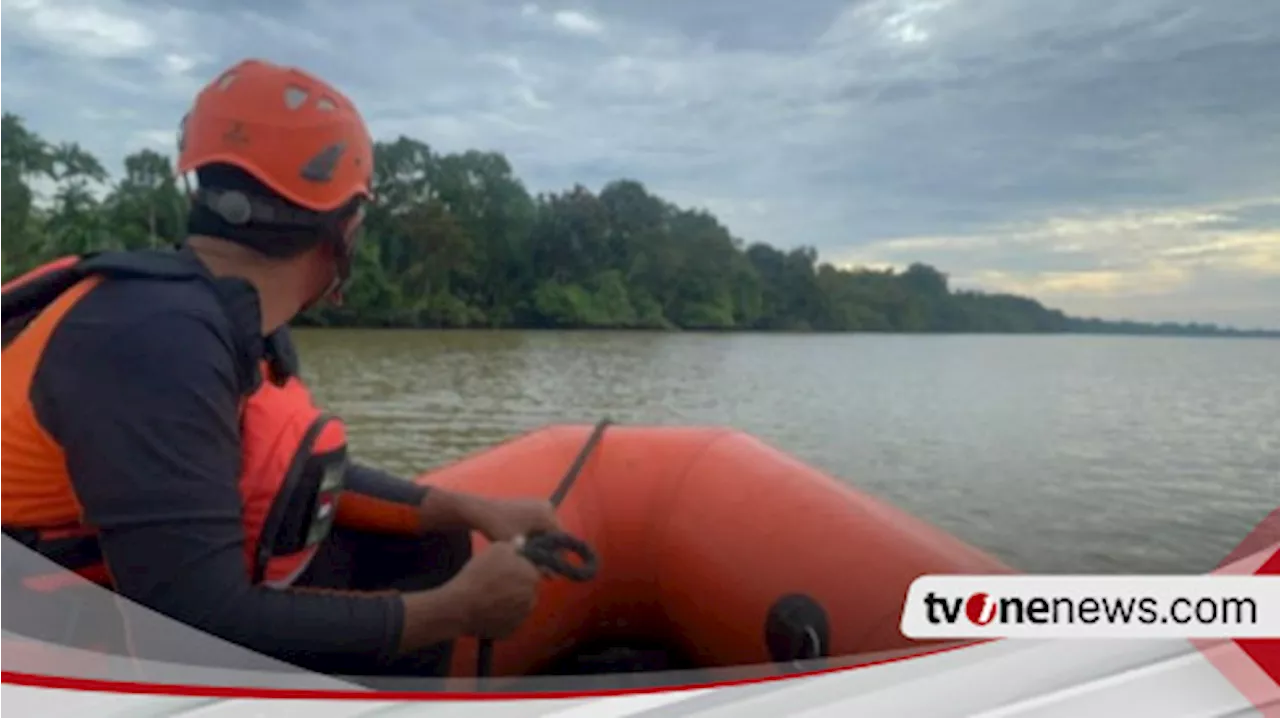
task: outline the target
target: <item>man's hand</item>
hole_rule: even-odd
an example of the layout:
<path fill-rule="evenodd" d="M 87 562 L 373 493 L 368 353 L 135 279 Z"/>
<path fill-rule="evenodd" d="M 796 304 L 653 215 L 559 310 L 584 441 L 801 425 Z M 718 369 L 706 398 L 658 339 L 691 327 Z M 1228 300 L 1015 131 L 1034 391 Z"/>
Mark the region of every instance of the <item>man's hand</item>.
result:
<path fill-rule="evenodd" d="M 467 633 L 483 638 L 505 638 L 522 624 L 535 607 L 540 574 L 532 564 L 520 555 L 517 548 L 509 542 L 496 542 L 470 561 L 453 581 L 467 597 L 468 612 L 465 625 Z"/>
<path fill-rule="evenodd" d="M 526 498 L 502 499 L 446 491 L 434 487 L 424 499 L 421 512 L 424 529 L 467 528 L 481 532 L 491 541 L 509 541 L 536 531 L 559 531 L 561 527 L 551 503 L 547 500 Z"/>
<path fill-rule="evenodd" d="M 509 542 L 496 542 L 471 559 L 453 579 L 437 589 L 399 594 L 405 607 L 405 617 L 399 646 L 401 655 L 444 641 L 452 640 L 465 635 L 495 639 L 505 638 L 522 625 L 536 605 L 541 575 L 534 565 L 520 555 L 515 545 Z"/>
<path fill-rule="evenodd" d="M 492 541 L 510 541 L 537 531 L 558 531 L 562 528 L 549 501 L 536 499 L 489 499 L 480 509 L 473 526 Z"/>

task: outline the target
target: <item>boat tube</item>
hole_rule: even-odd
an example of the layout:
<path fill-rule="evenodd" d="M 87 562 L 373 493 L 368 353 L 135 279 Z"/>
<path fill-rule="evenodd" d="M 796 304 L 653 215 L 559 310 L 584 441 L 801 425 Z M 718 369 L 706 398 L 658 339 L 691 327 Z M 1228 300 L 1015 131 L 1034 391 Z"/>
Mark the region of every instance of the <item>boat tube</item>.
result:
<path fill-rule="evenodd" d="M 618 670 L 616 661 L 600 671 L 590 670 L 592 658 L 620 652 L 633 656 L 659 656 L 642 670 L 731 667 L 847 657 L 929 646 L 901 635 L 899 624 L 909 584 L 923 574 L 1003 574 L 1013 570 L 993 557 L 887 503 L 860 492 L 743 432 L 724 428 L 613 425 L 591 447 L 557 511 L 566 532 L 587 542 L 599 560 L 595 577 L 582 583 L 558 578 L 544 582 L 534 613 L 516 633 L 492 647 L 491 676 L 564 675 Z M 518 437 L 418 477 L 420 483 L 496 497 L 552 497 L 593 432 L 590 426 L 554 425 Z M 456 646 L 451 673 L 458 677 L 477 675 L 478 642 L 466 639 Z M 472 548 L 482 551 L 486 540 L 475 534 Z"/>

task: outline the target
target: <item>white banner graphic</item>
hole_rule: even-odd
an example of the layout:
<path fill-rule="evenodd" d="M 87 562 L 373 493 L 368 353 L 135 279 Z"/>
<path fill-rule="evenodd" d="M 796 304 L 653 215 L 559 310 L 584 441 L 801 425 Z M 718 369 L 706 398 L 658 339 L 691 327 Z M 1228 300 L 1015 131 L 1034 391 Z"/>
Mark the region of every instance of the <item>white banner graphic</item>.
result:
<path fill-rule="evenodd" d="M 1280 575 L 1227 576 L 1115 576 L 1064 575 L 1054 576 L 995 575 L 991 576 L 922 576 L 909 589 L 901 624 L 904 635 L 922 639 L 947 638 L 1151 638 L 1280 638 Z"/>

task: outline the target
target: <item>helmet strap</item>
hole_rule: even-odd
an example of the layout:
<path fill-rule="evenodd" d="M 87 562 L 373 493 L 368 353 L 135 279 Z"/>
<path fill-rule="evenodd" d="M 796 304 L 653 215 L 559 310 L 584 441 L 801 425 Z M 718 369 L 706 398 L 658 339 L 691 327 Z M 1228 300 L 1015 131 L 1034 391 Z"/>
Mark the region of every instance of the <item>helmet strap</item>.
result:
<path fill-rule="evenodd" d="M 344 300 L 343 291 L 349 282 L 352 275 L 357 235 L 363 224 L 365 211 L 363 203 L 357 205 L 347 218 L 343 220 L 338 231 L 329 234 L 335 265 L 335 277 L 325 294 L 335 306 L 342 306 Z"/>

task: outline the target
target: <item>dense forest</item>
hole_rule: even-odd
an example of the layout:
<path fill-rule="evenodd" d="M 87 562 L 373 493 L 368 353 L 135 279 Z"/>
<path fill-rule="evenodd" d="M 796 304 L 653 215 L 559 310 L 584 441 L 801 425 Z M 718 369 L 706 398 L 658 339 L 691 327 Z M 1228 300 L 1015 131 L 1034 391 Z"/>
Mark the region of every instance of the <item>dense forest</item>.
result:
<path fill-rule="evenodd" d="M 820 261 L 812 247 L 781 249 L 762 243 L 746 245 L 707 211 L 675 207 L 633 180 L 616 180 L 595 193 L 581 185 L 559 193 L 531 196 L 501 153 L 476 151 L 440 155 L 423 142 L 402 137 L 376 145 L 375 206 L 370 210 L 353 280 L 342 307 L 324 306 L 297 320 L 299 324 L 326 326 L 588 328 L 921 332 L 1241 333 L 1205 325 L 1158 325 L 1073 318 L 1021 296 L 951 290 L 945 273 L 919 262 L 902 271 L 844 270 Z M 147 149 L 126 157 L 123 176 L 113 180 L 99 160 L 77 143 L 47 141 L 12 113 L 3 114 L 3 275 L 5 280 L 54 257 L 100 249 L 128 249 L 172 245 L 183 236 L 185 203 L 169 157 Z"/>

